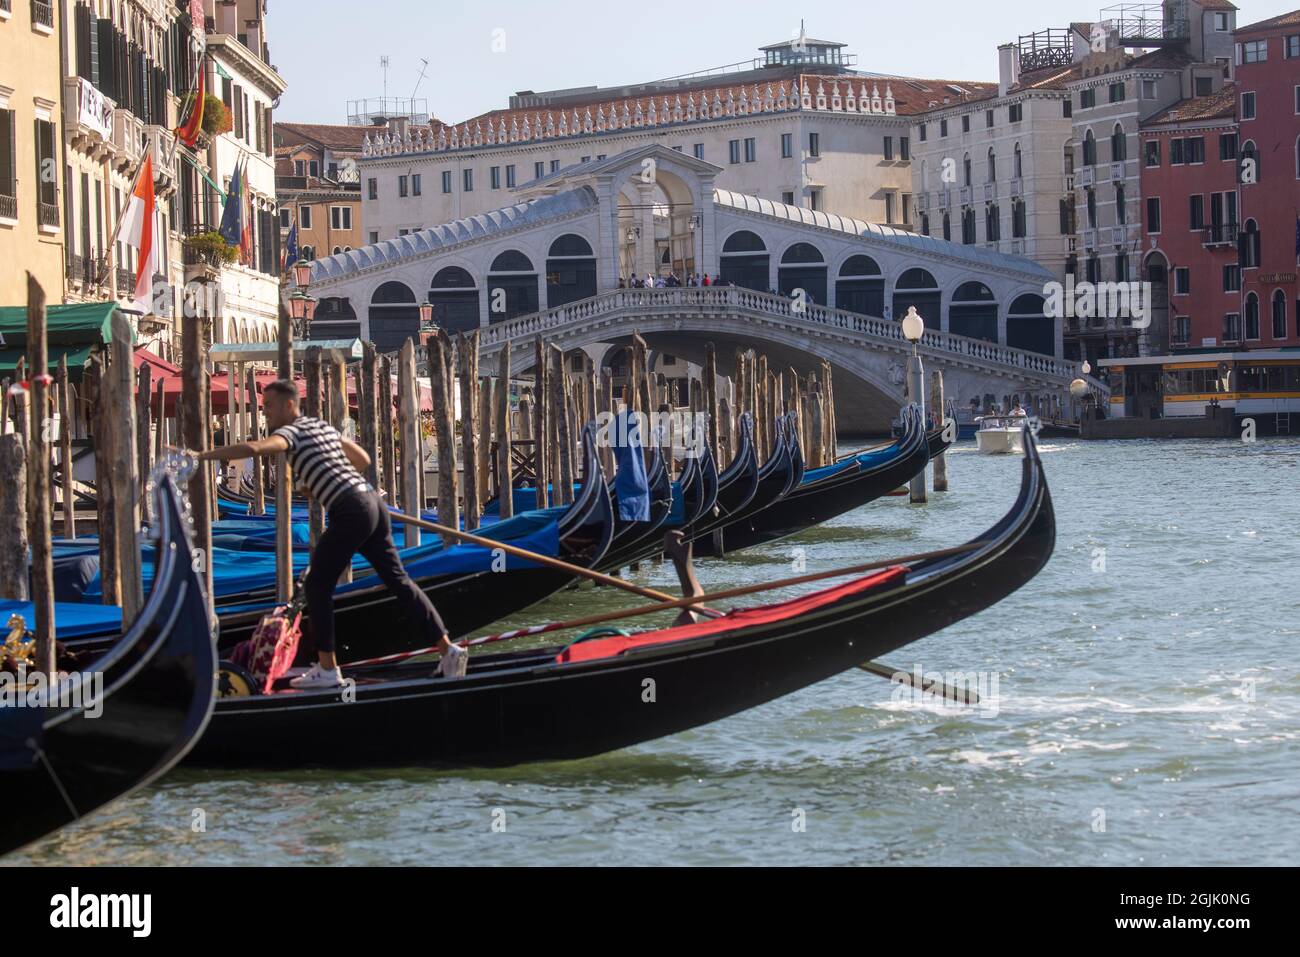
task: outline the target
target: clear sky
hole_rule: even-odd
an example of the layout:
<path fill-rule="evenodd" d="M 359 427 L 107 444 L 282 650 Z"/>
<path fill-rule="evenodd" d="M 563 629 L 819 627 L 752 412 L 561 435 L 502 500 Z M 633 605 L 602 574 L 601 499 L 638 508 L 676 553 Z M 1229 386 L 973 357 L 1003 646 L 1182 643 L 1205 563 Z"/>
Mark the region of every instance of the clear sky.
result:
<path fill-rule="evenodd" d="M 304 122 L 345 123 L 347 101 L 384 94 L 380 56 L 389 57 L 387 88 L 389 96 L 411 96 L 426 58 L 429 67 L 417 90 L 436 117 L 452 122 L 505 106 L 511 92 L 643 82 L 742 61 L 757 55 L 758 47 L 795 36 L 802 16 L 809 37 L 846 42 L 859 70 L 952 80 L 997 80 L 996 46 L 1023 33 L 1095 18 L 1108 1 L 1032 0 L 1018 3 L 963 0 L 914 0 L 904 3 L 767 0 L 662 0 L 613 3 L 608 0 L 477 0 L 360 0 L 320 2 L 273 0 L 269 5 L 268 39 L 273 63 L 289 84 L 275 119 Z M 1294 9 L 1297 0 L 1240 0 L 1237 23 L 1244 25 Z"/>

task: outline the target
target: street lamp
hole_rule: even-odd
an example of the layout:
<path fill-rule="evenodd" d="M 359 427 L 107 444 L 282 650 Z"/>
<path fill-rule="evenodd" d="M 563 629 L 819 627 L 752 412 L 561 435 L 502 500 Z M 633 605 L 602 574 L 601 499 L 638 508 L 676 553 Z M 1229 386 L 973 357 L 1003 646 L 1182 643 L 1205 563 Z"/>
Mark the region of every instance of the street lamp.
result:
<path fill-rule="evenodd" d="M 294 272 L 295 284 L 300 288 L 304 290 L 310 284 L 312 265 L 309 261 L 300 258 L 292 267 Z"/>
<path fill-rule="evenodd" d="M 307 338 L 309 334 L 309 326 L 314 314 L 317 303 L 317 299 L 309 295 L 300 287 L 293 292 L 288 298 L 291 316 L 295 323 L 302 331 L 303 338 Z"/>
<path fill-rule="evenodd" d="M 426 300 L 419 305 L 419 312 L 421 328 L 423 329 L 431 327 L 432 323 L 433 309 L 433 305 L 426 296 Z"/>
<path fill-rule="evenodd" d="M 926 423 L 924 383 L 924 373 L 917 346 L 923 336 L 925 327 L 924 321 L 913 306 L 909 306 L 908 310 L 901 323 L 901 330 L 904 337 L 912 346 L 911 354 L 908 358 L 908 398 L 917 408 L 924 429 Z M 924 503 L 926 499 L 926 483 L 925 470 L 921 469 L 909 482 L 910 499 L 911 503 Z"/>

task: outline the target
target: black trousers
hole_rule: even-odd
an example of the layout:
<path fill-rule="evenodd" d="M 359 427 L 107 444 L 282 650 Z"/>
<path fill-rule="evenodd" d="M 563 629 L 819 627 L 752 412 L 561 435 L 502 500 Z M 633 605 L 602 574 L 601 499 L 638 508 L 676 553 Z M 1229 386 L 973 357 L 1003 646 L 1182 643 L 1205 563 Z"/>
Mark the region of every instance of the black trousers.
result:
<path fill-rule="evenodd" d="M 330 506 L 327 526 L 311 556 L 310 566 L 304 586 L 314 645 L 318 652 L 334 652 L 335 634 L 333 593 L 340 577 L 358 552 L 368 561 L 384 584 L 393 592 L 412 626 L 423 629 L 431 646 L 447 633 L 443 622 L 426 594 L 417 587 L 404 569 L 393 541 L 389 512 L 375 491 L 350 490 L 343 493 Z"/>

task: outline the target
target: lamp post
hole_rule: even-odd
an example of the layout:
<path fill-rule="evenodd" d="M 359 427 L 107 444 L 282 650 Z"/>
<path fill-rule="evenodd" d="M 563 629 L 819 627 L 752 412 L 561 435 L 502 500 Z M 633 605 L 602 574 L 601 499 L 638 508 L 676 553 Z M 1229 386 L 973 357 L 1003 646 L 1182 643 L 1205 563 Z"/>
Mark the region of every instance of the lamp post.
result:
<path fill-rule="evenodd" d="M 296 289 L 288 298 L 290 315 L 301 338 L 310 338 L 310 324 L 318 301 L 306 292 L 310 282 L 312 264 L 304 259 L 300 259 L 292 266 Z"/>
<path fill-rule="evenodd" d="M 903 336 L 912 346 L 908 359 L 907 376 L 907 388 L 909 401 L 916 405 L 920 416 L 922 429 L 926 427 L 925 409 L 924 372 L 917 346 L 924 333 L 925 325 L 923 319 L 917 312 L 914 306 L 909 306 L 906 314 L 901 323 Z M 926 503 L 926 481 L 924 468 L 909 482 L 910 502 L 915 503 Z"/>

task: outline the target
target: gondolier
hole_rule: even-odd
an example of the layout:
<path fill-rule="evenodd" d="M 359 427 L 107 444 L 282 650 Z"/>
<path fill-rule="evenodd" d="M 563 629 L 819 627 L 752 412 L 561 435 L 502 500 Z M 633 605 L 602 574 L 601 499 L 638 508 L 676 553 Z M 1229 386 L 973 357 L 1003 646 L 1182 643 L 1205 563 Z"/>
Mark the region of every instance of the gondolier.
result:
<path fill-rule="evenodd" d="M 355 554 L 360 553 L 399 601 L 410 623 L 427 631 L 430 646 L 436 643 L 442 655 L 439 672 L 449 677 L 464 676 L 468 652 L 450 642 L 445 626 L 429 599 L 406 573 L 393 541 L 389 513 L 378 493 L 360 474 L 371 463 L 368 454 L 325 422 L 299 413 L 297 387 L 291 382 L 281 379 L 263 388 L 263 409 L 271 434 L 264 439 L 215 448 L 197 454 L 198 459 L 225 461 L 285 453 L 294 477 L 327 513 L 327 527 L 313 551 L 305 586 L 312 637 L 319 659 L 306 673 L 290 681 L 297 688 L 328 688 L 343 683 L 335 655 L 333 589 Z"/>

